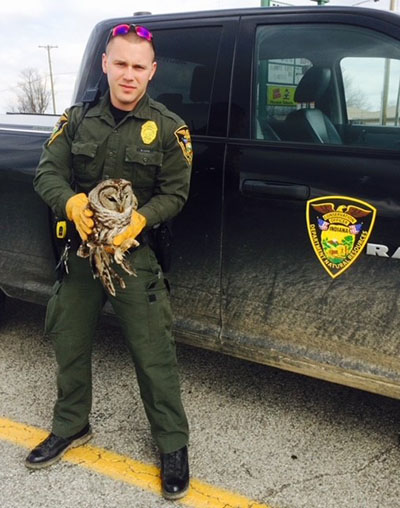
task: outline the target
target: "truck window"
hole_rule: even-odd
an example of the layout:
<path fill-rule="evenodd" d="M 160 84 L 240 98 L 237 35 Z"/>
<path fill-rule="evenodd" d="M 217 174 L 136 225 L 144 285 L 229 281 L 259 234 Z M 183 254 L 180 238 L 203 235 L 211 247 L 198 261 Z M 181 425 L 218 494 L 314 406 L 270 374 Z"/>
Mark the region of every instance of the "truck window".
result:
<path fill-rule="evenodd" d="M 359 58 L 349 57 L 343 59 L 340 64 L 342 73 L 348 121 L 353 124 L 368 125 L 386 125 L 399 126 L 400 80 L 400 60 L 388 58 Z"/>
<path fill-rule="evenodd" d="M 254 104 L 252 124 L 252 137 L 259 140 L 344 145 L 398 149 L 397 137 L 399 132 L 400 82 L 400 42 L 373 30 L 348 25 L 296 24 L 298 25 L 259 26 L 256 32 Z"/>
<path fill-rule="evenodd" d="M 149 90 L 150 95 L 156 100 L 161 102 L 184 119 L 193 134 L 205 134 L 207 130 L 213 80 L 221 32 L 221 27 L 215 26 L 213 27 L 199 27 L 158 30 L 154 30 L 157 47 L 157 56 L 158 68 L 154 79 Z"/>

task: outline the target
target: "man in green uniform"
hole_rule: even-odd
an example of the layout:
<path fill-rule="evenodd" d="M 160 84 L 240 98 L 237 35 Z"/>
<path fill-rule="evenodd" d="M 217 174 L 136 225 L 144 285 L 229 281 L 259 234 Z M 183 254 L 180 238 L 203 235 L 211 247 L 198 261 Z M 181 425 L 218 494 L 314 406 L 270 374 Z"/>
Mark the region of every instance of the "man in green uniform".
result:
<path fill-rule="evenodd" d="M 26 460 L 27 467 L 35 469 L 45 467 L 57 461 L 68 449 L 90 440 L 89 416 L 92 398 L 91 349 L 95 325 L 106 299 L 110 301 L 121 324 L 134 362 L 141 395 L 152 433 L 161 453 L 162 494 L 169 499 L 181 498 L 189 487 L 189 470 L 187 453 L 188 425 L 181 401 L 174 342 L 171 332 L 172 319 L 168 293 L 161 269 L 152 249 L 144 240 L 145 232 L 177 215 L 188 197 L 192 154 L 190 135 L 187 127 L 179 117 L 149 97 L 145 91 L 156 70 L 155 56 L 152 35 L 146 28 L 132 25 L 119 25 L 111 31 L 102 59 L 103 71 L 107 75 L 109 90 L 99 103 L 84 113 L 82 105 L 73 106 L 63 114 L 45 146 L 34 181 L 35 189 L 57 216 L 73 221 L 81 239 L 86 241 L 93 228 L 92 212 L 87 208 L 89 191 L 103 179 L 123 178 L 131 181 L 140 206 L 133 212 L 131 224 L 112 241 L 116 247 L 129 238 L 137 238 L 141 244 L 126 256 L 138 277 L 130 276 L 116 267 L 126 286 L 125 290 L 117 287 L 115 297 L 107 293 L 99 280 L 93 277 L 88 259 L 81 259 L 72 251 L 68 260 L 68 272 L 56 285 L 48 305 L 45 328 L 54 341 L 58 370 L 57 381 L 58 397 L 55 406 L 51 434 L 30 453 Z"/>

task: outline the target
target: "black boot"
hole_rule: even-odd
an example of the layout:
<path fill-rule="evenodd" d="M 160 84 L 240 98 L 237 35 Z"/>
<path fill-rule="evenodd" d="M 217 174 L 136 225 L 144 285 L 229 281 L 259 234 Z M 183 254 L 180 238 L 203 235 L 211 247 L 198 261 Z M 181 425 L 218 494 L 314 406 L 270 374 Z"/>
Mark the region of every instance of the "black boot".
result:
<path fill-rule="evenodd" d="M 83 444 L 90 440 L 92 436 L 91 429 L 88 423 L 79 433 L 67 438 L 59 437 L 52 433 L 42 442 L 32 450 L 26 459 L 25 464 L 29 469 L 40 469 L 51 465 L 60 459 L 65 452 L 69 449 Z"/>
<path fill-rule="evenodd" d="M 169 453 L 161 454 L 161 469 L 162 489 L 163 497 L 167 499 L 173 500 L 182 498 L 187 492 L 189 488 L 189 470 L 187 446 L 186 446 L 176 451 Z"/>

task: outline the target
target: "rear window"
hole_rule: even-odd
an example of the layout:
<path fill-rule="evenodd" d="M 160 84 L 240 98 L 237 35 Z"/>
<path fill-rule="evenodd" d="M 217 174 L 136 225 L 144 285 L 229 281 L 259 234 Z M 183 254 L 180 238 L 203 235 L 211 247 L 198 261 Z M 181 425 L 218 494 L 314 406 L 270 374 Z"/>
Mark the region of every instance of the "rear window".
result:
<path fill-rule="evenodd" d="M 157 55 L 158 69 L 149 89 L 149 94 L 156 100 L 163 103 L 172 111 L 181 116 L 194 134 L 205 134 L 208 129 L 209 113 L 214 75 L 222 28 L 214 25 L 214 27 L 203 27 L 154 30 L 155 35 Z"/>
<path fill-rule="evenodd" d="M 300 24 L 258 26 L 256 31 L 254 96 L 253 105 L 252 137 L 259 140 L 360 146 L 398 149 L 400 94 L 400 42 L 373 30 L 348 25 Z"/>
<path fill-rule="evenodd" d="M 354 124 L 367 125 L 386 125 L 399 126 L 400 78 L 400 60 L 391 58 L 349 57 L 342 59 L 340 65 L 343 78 L 347 115 L 349 121 Z"/>

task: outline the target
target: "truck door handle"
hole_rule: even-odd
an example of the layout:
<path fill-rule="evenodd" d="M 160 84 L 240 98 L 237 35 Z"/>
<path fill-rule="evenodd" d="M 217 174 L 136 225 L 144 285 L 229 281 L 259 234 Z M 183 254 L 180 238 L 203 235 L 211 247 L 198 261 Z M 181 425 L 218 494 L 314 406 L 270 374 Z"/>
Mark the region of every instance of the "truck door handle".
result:
<path fill-rule="evenodd" d="M 244 195 L 274 198 L 280 198 L 302 200 L 308 199 L 310 192 L 309 186 L 304 185 L 280 182 L 270 182 L 263 180 L 247 179 L 242 181 L 241 186 L 241 191 Z"/>

